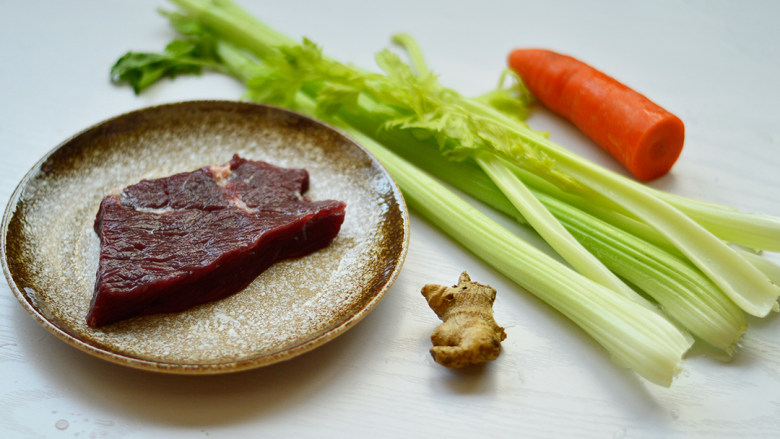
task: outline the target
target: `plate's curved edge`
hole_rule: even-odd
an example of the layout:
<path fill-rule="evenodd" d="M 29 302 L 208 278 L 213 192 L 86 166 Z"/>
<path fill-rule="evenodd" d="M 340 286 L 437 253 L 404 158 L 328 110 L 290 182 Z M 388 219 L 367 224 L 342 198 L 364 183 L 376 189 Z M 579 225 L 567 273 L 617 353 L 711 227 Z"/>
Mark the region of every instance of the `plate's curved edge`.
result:
<path fill-rule="evenodd" d="M 10 197 L 4 209 L 2 220 L 2 224 L 0 224 L 0 262 L 8 287 L 26 311 L 37 321 L 48 330 L 58 337 L 70 343 L 68 334 L 49 322 L 35 307 L 30 300 L 18 287 L 11 272 L 7 258 L 7 236 L 10 223 L 18 207 L 19 201 L 21 194 L 29 180 L 40 172 L 42 166 L 55 152 L 80 134 L 92 128 L 92 126 L 68 138 L 50 150 L 30 168 L 16 186 Z"/>
<path fill-rule="evenodd" d="M 4 210 L 0 230 L 0 263 L 9 288 L 25 311 L 48 331 L 61 340 L 85 353 L 112 363 L 142 370 L 183 375 L 204 375 L 240 372 L 273 364 L 291 359 L 310 351 L 339 336 L 354 326 L 373 310 L 384 297 L 397 279 L 406 259 L 410 238 L 410 221 L 408 208 L 400 188 L 387 170 L 377 158 L 352 137 L 332 125 L 295 111 L 271 105 L 242 101 L 220 100 L 194 100 L 167 103 L 135 109 L 97 122 L 73 134 L 51 149 L 34 164 L 15 187 Z M 116 120 L 156 109 L 186 105 L 201 105 L 205 104 L 240 105 L 284 112 L 306 120 L 336 133 L 363 152 L 370 161 L 382 171 L 389 182 L 401 216 L 403 227 L 403 242 L 397 257 L 397 262 L 381 288 L 365 306 L 342 322 L 310 339 L 281 351 L 231 362 L 217 363 L 172 363 L 155 361 L 119 354 L 85 342 L 69 333 L 53 323 L 40 312 L 25 293 L 20 290 L 11 272 L 7 258 L 7 237 L 10 223 L 16 213 L 21 195 L 30 180 L 41 172 L 43 165 L 62 148 L 80 136 L 98 127 Z"/>

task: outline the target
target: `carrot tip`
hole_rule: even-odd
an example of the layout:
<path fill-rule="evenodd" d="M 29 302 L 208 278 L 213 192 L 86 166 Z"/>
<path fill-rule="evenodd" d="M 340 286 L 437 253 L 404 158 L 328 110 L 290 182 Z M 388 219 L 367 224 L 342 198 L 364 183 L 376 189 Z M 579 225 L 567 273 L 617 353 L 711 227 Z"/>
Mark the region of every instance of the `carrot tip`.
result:
<path fill-rule="evenodd" d="M 642 137 L 634 148 L 634 155 L 623 163 L 634 176 L 641 180 L 646 181 L 657 179 L 669 172 L 681 154 L 684 142 L 684 125 L 680 119 L 671 115 L 652 126 Z"/>

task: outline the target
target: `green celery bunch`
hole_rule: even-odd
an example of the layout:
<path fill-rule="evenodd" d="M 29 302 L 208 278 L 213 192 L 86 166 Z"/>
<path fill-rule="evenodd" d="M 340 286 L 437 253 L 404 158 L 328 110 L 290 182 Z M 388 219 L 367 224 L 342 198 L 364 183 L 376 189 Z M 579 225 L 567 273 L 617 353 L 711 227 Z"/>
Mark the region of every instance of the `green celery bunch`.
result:
<path fill-rule="evenodd" d="M 730 354 L 747 325 L 738 304 L 748 312 L 762 316 L 776 305 L 777 290 L 765 273 L 777 273 L 772 265 L 738 253 L 725 245 L 722 238 L 754 248 L 780 249 L 780 222 L 773 218 L 748 215 L 723 207 L 658 192 L 599 168 L 557 146 L 519 120 L 520 109 L 527 108 L 528 96 L 499 89 L 478 98 L 466 98 L 442 86 L 425 65 L 418 48 L 407 35 L 395 36 L 411 55 L 413 69 L 389 51 L 380 52 L 376 60 L 385 73 L 372 73 L 327 59 L 315 45 L 305 39 L 301 45 L 264 25 L 228 0 L 174 0 L 181 11 L 165 14 L 186 39 L 171 44 L 163 55 L 127 53 L 112 69 L 113 80 L 130 82 L 138 92 L 166 74 L 193 73 L 204 67 L 230 74 L 247 83 L 249 99 L 284 106 L 326 119 L 354 137 L 382 161 L 402 189 L 411 207 L 494 267 L 572 319 L 604 346 L 620 364 L 626 365 L 652 381 L 668 385 L 691 341 L 622 281 L 626 280 L 652 297 L 669 316 L 698 337 Z M 420 168 L 495 208 L 533 226 L 560 253 L 587 278 L 543 255 L 458 198 Z M 736 269 L 719 271 L 734 262 Z M 682 231 L 674 228 L 682 220 Z"/>

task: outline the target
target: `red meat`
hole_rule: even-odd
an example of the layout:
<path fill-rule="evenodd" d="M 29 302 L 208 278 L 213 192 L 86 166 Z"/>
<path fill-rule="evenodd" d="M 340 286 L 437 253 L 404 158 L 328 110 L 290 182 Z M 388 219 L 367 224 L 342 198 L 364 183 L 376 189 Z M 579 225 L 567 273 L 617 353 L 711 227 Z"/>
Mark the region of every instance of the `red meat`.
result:
<path fill-rule="evenodd" d="M 306 170 L 280 168 L 267 163 L 246 160 L 236 155 L 226 166 L 212 166 L 155 180 L 145 180 L 126 188 L 120 194 L 106 196 L 101 203 L 94 227 L 101 241 L 100 257 L 95 288 L 87 321 L 89 327 L 99 327 L 138 315 L 182 311 L 197 305 L 226 297 L 240 291 L 277 260 L 303 256 L 328 245 L 339 232 L 345 213 L 345 203 L 333 200 L 311 201 L 301 195 L 308 189 L 309 178 Z"/>

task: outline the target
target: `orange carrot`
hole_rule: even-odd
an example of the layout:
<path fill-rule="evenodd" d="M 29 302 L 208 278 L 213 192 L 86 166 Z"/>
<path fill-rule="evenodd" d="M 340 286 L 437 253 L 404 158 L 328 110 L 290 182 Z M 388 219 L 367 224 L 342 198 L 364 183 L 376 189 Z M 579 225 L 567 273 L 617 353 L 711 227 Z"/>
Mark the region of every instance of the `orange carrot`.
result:
<path fill-rule="evenodd" d="M 539 49 L 515 49 L 509 54 L 508 64 L 522 79 L 524 83 L 540 102 L 554 112 L 570 121 L 597 144 L 612 155 L 640 180 L 651 180 L 666 174 L 678 158 L 684 144 L 684 125 L 680 119 L 654 103 L 644 96 L 605 74 L 574 58 L 547 50 Z"/>

